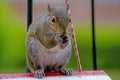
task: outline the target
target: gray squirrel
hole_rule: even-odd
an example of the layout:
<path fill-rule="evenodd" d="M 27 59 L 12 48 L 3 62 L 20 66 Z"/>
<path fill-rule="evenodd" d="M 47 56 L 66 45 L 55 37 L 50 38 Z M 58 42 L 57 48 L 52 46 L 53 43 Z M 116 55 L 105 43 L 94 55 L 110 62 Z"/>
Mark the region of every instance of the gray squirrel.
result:
<path fill-rule="evenodd" d="M 71 69 L 64 69 L 64 66 L 68 63 L 69 59 L 71 56 L 71 40 L 70 42 L 71 26 L 72 24 L 71 19 L 68 13 L 68 6 L 67 8 L 61 7 L 51 7 L 48 3 L 48 9 L 47 7 L 48 12 L 41 14 L 43 15 L 38 16 L 36 20 L 31 24 L 26 35 L 26 56 L 28 71 L 34 73 L 34 76 L 37 78 L 41 78 L 46 75 L 43 73 L 46 72 L 57 72 L 61 73 L 65 75 L 72 75 L 73 70 Z"/>

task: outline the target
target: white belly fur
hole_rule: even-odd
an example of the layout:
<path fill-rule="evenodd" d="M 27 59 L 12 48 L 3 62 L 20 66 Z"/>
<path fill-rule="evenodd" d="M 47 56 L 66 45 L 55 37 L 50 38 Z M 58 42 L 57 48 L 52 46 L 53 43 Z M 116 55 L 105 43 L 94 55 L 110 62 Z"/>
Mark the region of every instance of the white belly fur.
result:
<path fill-rule="evenodd" d="M 43 58 L 39 60 L 41 60 L 41 64 L 42 62 L 44 67 L 51 65 L 54 65 L 58 63 L 65 64 L 63 63 L 67 62 L 71 54 L 71 44 L 69 41 L 69 44 L 67 45 L 68 46 L 63 49 L 62 50 L 58 44 L 56 47 L 55 47 L 51 49 L 47 49 L 43 47 L 44 48 L 40 49 L 40 56 L 39 54 L 40 58 Z"/>

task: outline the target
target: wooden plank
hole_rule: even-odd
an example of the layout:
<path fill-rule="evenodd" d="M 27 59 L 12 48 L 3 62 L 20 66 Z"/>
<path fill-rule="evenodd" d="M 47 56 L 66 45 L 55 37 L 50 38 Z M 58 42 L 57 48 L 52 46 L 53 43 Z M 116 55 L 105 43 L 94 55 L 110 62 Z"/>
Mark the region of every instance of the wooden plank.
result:
<path fill-rule="evenodd" d="M 24 77 L 10 78 L 0 79 L 1 80 L 111 80 L 109 76 L 105 75 L 86 75 L 88 76 L 82 75 L 78 75 L 76 76 L 48 76 L 41 79 L 39 79 L 32 77 Z"/>
<path fill-rule="evenodd" d="M 84 80 L 84 78 L 87 80 L 87 78 L 91 77 L 91 79 L 89 80 L 93 79 L 91 80 L 94 80 L 93 78 L 99 78 L 95 80 L 104 80 L 102 79 L 105 78 L 107 79 L 103 79 L 105 80 L 108 79 L 106 80 L 111 80 L 103 70 L 96 70 L 92 71 L 85 71 L 79 72 L 77 71 L 73 72 L 73 75 L 68 77 L 69 76 L 66 77 L 66 76 L 59 73 L 53 72 L 46 72 L 45 75 L 47 77 L 43 77 L 46 79 L 44 80 L 50 80 L 48 79 L 52 80 L 55 79 L 56 80 L 56 79 L 60 80 L 64 80 L 62 79 L 65 78 L 67 79 L 68 78 L 68 80 L 73 80 L 74 77 L 76 80 L 79 78 L 82 78 L 78 80 Z M 32 79 L 36 79 L 34 78 L 34 74 L 32 73 L 11 73 L 7 74 L 0 74 L 0 79 L 27 79 L 25 78 L 29 79 L 28 78 Z"/>

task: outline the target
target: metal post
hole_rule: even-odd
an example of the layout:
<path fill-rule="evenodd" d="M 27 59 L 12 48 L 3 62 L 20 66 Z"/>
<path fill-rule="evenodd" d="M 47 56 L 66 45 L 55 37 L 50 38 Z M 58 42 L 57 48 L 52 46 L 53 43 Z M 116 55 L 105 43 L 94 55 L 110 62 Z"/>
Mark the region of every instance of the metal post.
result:
<path fill-rule="evenodd" d="M 27 0 L 27 30 L 28 30 L 30 25 L 32 22 L 32 12 L 33 8 L 32 10 L 33 6 L 33 0 Z M 26 72 L 30 72 L 30 69 L 29 71 L 28 67 L 26 63 Z"/>
<path fill-rule="evenodd" d="M 27 0 L 27 31 L 29 27 L 32 22 L 32 12 L 33 8 L 32 10 L 33 6 L 33 0 Z"/>
<path fill-rule="evenodd" d="M 96 48 L 95 35 L 95 21 L 94 8 L 94 0 L 91 0 L 91 12 L 92 16 L 91 14 L 92 22 L 92 42 L 93 54 L 93 69 L 96 70 L 97 70 L 97 66 L 96 55 Z"/>

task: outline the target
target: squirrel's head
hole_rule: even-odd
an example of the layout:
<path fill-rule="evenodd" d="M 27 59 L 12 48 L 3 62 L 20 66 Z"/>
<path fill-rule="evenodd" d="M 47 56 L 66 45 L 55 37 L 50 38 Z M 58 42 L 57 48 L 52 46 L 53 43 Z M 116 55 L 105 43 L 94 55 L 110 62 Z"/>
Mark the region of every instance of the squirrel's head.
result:
<path fill-rule="evenodd" d="M 48 3 L 48 7 L 49 19 L 48 20 L 50 24 L 49 24 L 52 29 L 56 31 L 58 31 L 56 32 L 62 34 L 60 35 L 64 35 L 68 34 L 69 31 L 71 27 L 71 19 L 68 13 L 68 9 L 67 11 L 68 8 L 64 9 L 66 8 L 60 7 L 52 7 L 52 9 Z"/>
<path fill-rule="evenodd" d="M 70 35 L 71 30 L 70 32 L 71 28 L 71 23 L 72 25 L 71 20 L 71 19 L 68 13 L 68 6 L 67 8 L 59 7 L 52 7 L 52 9 L 48 3 L 48 9 L 49 19 L 48 20 L 50 24 L 49 23 L 50 28 L 52 28 L 55 32 L 56 30 L 56 33 L 63 37 L 66 37 L 69 33 Z"/>

